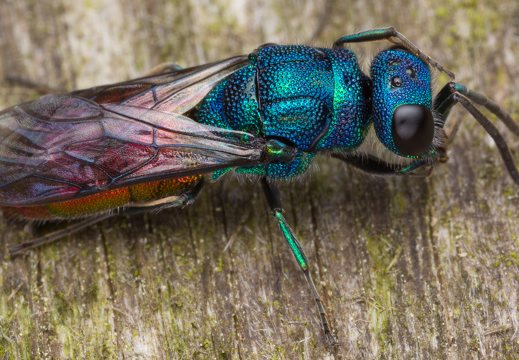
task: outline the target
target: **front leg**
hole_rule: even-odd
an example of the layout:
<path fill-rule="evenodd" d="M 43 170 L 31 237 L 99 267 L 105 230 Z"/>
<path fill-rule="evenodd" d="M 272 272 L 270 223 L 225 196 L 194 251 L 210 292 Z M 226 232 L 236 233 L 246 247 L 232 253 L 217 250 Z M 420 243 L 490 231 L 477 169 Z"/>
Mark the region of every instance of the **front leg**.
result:
<path fill-rule="evenodd" d="M 497 116 L 512 133 L 519 136 L 519 126 L 503 108 L 487 97 L 469 89 L 460 83 L 450 82 L 444 86 L 435 99 L 434 104 L 434 110 L 439 114 L 442 128 L 446 121 L 453 106 L 458 103 L 462 105 L 493 139 L 509 174 L 514 182 L 519 185 L 519 171 L 515 165 L 514 159 L 505 139 L 497 127 L 482 113 L 478 110 L 474 104 L 482 106 L 492 113 Z"/>
<path fill-rule="evenodd" d="M 322 328 L 329 346 L 333 349 L 334 351 L 338 343 L 332 333 L 326 314 L 325 310 L 318 292 L 312 279 L 307 258 L 302 247 L 284 217 L 279 190 L 264 177 L 262 180 L 263 189 L 273 216 L 277 222 L 279 227 L 308 283 L 309 287 L 318 309 Z"/>
<path fill-rule="evenodd" d="M 407 165 L 403 165 L 390 163 L 371 154 L 350 154 L 339 152 L 333 152 L 331 156 L 344 162 L 366 173 L 379 176 L 391 176 L 406 175 L 418 177 L 426 177 L 430 175 L 434 162 L 436 162 L 436 158 L 428 160 L 417 159 Z M 440 159 L 440 155 L 438 155 L 438 159 Z M 421 172 L 417 172 L 420 168 Z"/>

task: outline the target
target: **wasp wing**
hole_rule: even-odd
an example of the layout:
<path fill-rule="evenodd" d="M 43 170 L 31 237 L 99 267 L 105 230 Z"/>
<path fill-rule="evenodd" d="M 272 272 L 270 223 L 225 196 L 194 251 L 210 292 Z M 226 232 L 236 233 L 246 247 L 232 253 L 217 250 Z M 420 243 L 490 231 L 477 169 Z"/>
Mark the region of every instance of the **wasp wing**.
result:
<path fill-rule="evenodd" d="M 42 204 L 70 199 L 117 187 L 164 178 L 171 178 L 208 172 L 221 168 L 259 164 L 262 155 L 263 141 L 247 133 L 218 128 L 198 123 L 183 115 L 119 104 L 102 104 L 72 95 L 47 95 L 36 101 L 16 106 L 0 113 L 0 206 L 14 206 Z"/>
<path fill-rule="evenodd" d="M 179 177 L 226 167 L 258 163 L 263 142 L 249 134 L 216 128 L 197 123 L 182 115 L 197 105 L 215 85 L 228 75 L 247 64 L 247 56 L 238 56 L 213 63 L 182 70 L 175 70 L 124 82 L 77 91 L 67 95 L 50 95 L 33 102 L 13 107 L 0 113 L 0 206 L 12 206 L 41 204 L 69 199 L 120 186 L 168 177 Z"/>
<path fill-rule="evenodd" d="M 216 62 L 182 70 L 176 70 L 132 80 L 116 84 L 108 85 L 77 91 L 71 94 L 88 99 L 100 104 L 113 103 L 150 109 L 171 113 L 183 114 L 190 110 L 200 102 L 217 83 L 248 63 L 248 56 L 237 56 Z"/>

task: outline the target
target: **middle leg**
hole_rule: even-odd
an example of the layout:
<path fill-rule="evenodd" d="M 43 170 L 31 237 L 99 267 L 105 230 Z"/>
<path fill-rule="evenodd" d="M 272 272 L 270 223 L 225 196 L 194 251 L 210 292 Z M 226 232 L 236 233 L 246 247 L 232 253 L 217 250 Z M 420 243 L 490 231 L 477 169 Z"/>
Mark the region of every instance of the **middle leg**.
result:
<path fill-rule="evenodd" d="M 284 217 L 279 190 L 264 177 L 262 180 L 263 189 L 267 199 L 268 204 L 277 223 L 296 260 L 306 279 L 313 297 L 316 303 L 319 313 L 322 328 L 329 346 L 333 349 L 334 351 L 338 343 L 332 333 L 322 301 L 313 281 L 309 268 L 308 261 L 303 249 L 289 225 Z"/>

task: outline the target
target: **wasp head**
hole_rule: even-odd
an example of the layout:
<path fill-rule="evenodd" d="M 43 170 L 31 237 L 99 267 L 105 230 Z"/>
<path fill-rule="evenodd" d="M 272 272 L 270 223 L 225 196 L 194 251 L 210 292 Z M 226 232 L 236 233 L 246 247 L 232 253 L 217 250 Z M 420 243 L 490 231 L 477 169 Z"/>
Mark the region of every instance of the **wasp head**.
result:
<path fill-rule="evenodd" d="M 372 96 L 372 111 L 375 130 L 380 141 L 390 150 L 398 155 L 411 158 L 427 156 L 429 152 L 434 151 L 433 142 L 435 127 L 431 109 L 432 103 L 431 76 L 429 67 L 419 58 L 406 50 L 393 48 L 380 52 L 374 59 L 371 66 L 371 77 L 373 85 Z"/>

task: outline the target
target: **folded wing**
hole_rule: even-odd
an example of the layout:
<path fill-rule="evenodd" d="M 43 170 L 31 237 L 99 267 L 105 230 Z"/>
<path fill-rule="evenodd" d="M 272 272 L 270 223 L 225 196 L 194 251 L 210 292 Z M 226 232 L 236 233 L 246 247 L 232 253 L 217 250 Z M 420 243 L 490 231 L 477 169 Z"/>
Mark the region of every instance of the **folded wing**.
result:
<path fill-rule="evenodd" d="M 66 200 L 117 187 L 164 178 L 172 178 L 208 172 L 227 167 L 254 165 L 260 162 L 265 141 L 247 133 L 217 128 L 198 123 L 182 114 L 192 109 L 223 76 L 227 76 L 243 64 L 243 59 L 232 58 L 212 65 L 172 72 L 119 84 L 85 90 L 65 95 L 49 95 L 32 102 L 12 107 L 0 113 L 0 206 L 17 206 L 42 204 Z"/>

